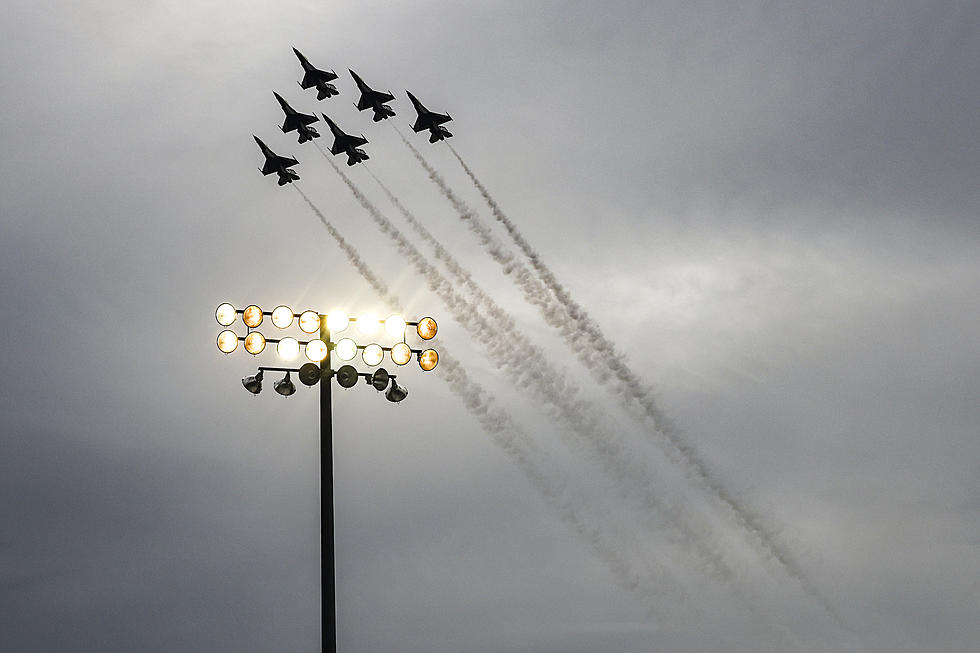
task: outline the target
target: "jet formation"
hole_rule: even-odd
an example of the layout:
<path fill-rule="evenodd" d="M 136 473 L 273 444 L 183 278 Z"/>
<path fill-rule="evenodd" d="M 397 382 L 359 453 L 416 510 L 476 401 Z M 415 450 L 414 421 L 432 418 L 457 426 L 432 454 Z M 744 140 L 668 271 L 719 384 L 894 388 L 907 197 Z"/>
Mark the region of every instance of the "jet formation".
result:
<path fill-rule="evenodd" d="M 396 116 L 394 109 L 388 104 L 396 98 L 390 91 L 379 91 L 372 88 L 356 73 L 348 69 L 360 93 L 356 108 L 360 111 L 372 110 L 374 123 Z M 333 82 L 339 78 L 335 71 L 316 68 L 297 48 L 292 48 L 304 72 L 303 79 L 297 83 L 303 90 L 316 88 L 318 102 L 340 94 Z M 325 114 L 321 114 L 331 130 L 334 140 L 330 152 L 334 155 L 346 154 L 348 167 L 370 159 L 362 147 L 369 142 L 363 135 L 357 136 L 345 132 Z M 428 110 L 411 92 L 406 92 L 418 115 L 411 129 L 416 133 L 428 130 L 431 144 L 454 136 L 443 125 L 453 119 L 448 115 Z M 284 114 L 284 120 L 280 129 L 284 133 L 297 132 L 299 144 L 319 138 L 320 134 L 311 125 L 319 120 L 316 115 L 295 111 L 280 94 L 274 91 L 274 95 Z M 300 178 L 291 167 L 298 164 L 296 158 L 278 156 L 256 136 L 252 135 L 265 157 L 265 164 L 260 170 L 263 175 L 278 174 L 278 184 L 282 186 Z"/>

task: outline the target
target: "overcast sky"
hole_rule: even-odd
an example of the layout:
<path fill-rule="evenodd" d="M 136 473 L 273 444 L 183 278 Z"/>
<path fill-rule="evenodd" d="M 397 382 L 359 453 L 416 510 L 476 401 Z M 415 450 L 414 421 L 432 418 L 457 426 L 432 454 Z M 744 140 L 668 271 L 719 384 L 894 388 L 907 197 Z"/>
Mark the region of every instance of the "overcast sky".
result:
<path fill-rule="evenodd" d="M 0 649 L 9 651 L 315 651 L 319 635 L 317 392 L 301 386 L 292 398 L 244 392 L 239 379 L 278 358 L 217 351 L 214 309 L 220 302 L 386 314 L 395 308 L 359 275 L 297 192 L 259 174 L 262 158 L 250 135 L 299 160 L 300 187 L 398 298 L 410 318 L 433 314 L 446 355 L 435 372 L 398 368 L 409 399 L 393 405 L 365 385 L 334 391 L 339 650 L 423 652 L 975 651 L 980 631 L 980 13 L 973 2 L 493 2 L 63 3 L 56 8 L 12 0 L 0 27 L 0 296 L 5 325 L 0 354 Z M 799 573 L 776 561 L 631 405 L 587 367 L 495 262 L 400 140 L 394 122 L 520 262 L 523 258 L 448 148 L 409 131 L 414 114 L 403 90 L 453 117 L 451 143 L 572 297 L 586 309 L 719 487 L 754 516 Z M 367 172 L 379 177 L 515 320 L 505 343 L 525 338 L 538 352 L 505 366 L 506 346 L 473 330 L 466 311 L 448 305 L 373 222 L 317 149 L 283 133 L 273 89 L 303 112 L 326 112 L 346 130 L 368 137 L 369 166 L 340 167 L 374 204 L 447 274 Z M 347 69 L 395 95 L 396 118 L 378 125 L 351 106 L 358 96 Z M 460 398 L 453 362 L 479 384 L 508 427 L 492 434 Z M 338 74 L 339 96 L 322 102 L 296 85 L 302 74 L 291 47 Z M 526 436 L 538 476 L 502 441 Z"/>

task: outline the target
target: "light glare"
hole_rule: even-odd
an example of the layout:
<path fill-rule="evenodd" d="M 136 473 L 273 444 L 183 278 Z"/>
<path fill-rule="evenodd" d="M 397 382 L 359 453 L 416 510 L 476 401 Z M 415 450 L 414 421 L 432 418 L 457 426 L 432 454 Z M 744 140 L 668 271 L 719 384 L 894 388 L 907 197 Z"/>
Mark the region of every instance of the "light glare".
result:
<path fill-rule="evenodd" d="M 309 334 L 313 334 L 319 331 L 320 325 L 320 319 L 318 314 L 315 311 L 309 310 L 301 313 L 299 320 L 299 325 L 302 331 Z"/>
<path fill-rule="evenodd" d="M 229 326 L 234 323 L 237 315 L 235 308 L 229 303 L 223 303 L 217 307 L 215 314 L 216 320 L 223 326 Z"/>
<path fill-rule="evenodd" d="M 345 330 L 348 328 L 350 321 L 350 316 L 344 311 L 338 310 L 336 311 L 331 311 L 327 317 L 327 326 L 331 333 L 340 332 Z"/>
<path fill-rule="evenodd" d="M 400 315 L 394 314 L 385 319 L 384 326 L 385 330 L 388 335 L 394 338 L 403 338 L 406 326 L 406 321 Z"/>
<path fill-rule="evenodd" d="M 362 354 L 362 358 L 365 364 L 369 366 L 376 366 L 382 362 L 384 353 L 380 345 L 373 343 L 365 347 Z"/>
<path fill-rule="evenodd" d="M 238 345 L 238 337 L 236 333 L 230 330 L 225 330 L 220 332 L 217 338 L 217 345 L 220 351 L 226 354 L 234 352 Z"/>
<path fill-rule="evenodd" d="M 403 343 L 397 343 L 392 346 L 390 353 L 392 361 L 398 365 L 405 365 L 411 360 L 411 349 L 407 344 L 402 342 Z"/>
<path fill-rule="evenodd" d="M 273 310 L 271 318 L 274 325 L 278 328 L 283 329 L 287 328 L 292 324 L 293 318 L 293 312 L 289 307 L 282 305 Z"/>
<path fill-rule="evenodd" d="M 285 337 L 280 340 L 277 346 L 277 352 L 280 357 L 285 360 L 294 360 L 299 354 L 300 346 L 297 340 L 291 337 Z"/>
<path fill-rule="evenodd" d="M 263 314 L 261 308 L 255 305 L 249 305 L 243 312 L 243 321 L 248 327 L 253 328 L 257 327 L 263 322 Z"/>
<path fill-rule="evenodd" d="M 366 335 L 373 335 L 378 332 L 380 325 L 380 320 L 376 315 L 369 313 L 365 313 L 357 317 L 356 325 L 359 331 Z"/>
<path fill-rule="evenodd" d="M 356 356 L 357 346 L 354 340 L 347 338 L 343 338 L 336 343 L 335 348 L 338 357 L 343 361 L 350 361 Z"/>

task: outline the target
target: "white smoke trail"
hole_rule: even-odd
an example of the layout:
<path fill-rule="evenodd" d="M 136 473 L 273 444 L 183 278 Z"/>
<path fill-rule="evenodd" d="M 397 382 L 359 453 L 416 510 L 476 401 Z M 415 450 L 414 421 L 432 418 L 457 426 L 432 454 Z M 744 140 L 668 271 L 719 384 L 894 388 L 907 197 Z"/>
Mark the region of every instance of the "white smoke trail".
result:
<path fill-rule="evenodd" d="M 573 350 L 590 369 L 598 373 L 596 378 L 604 383 L 612 379 L 616 390 L 623 396 L 637 404 L 651 421 L 656 439 L 670 459 L 684 465 L 695 481 L 726 508 L 735 521 L 768 558 L 774 560 L 837 620 L 843 622 L 825 597 L 818 591 L 792 555 L 766 526 L 755 512 L 740 503 L 715 475 L 692 443 L 686 442 L 657 404 L 653 391 L 626 363 L 624 357 L 583 307 L 575 301 L 519 230 L 507 216 L 456 150 L 447 143 L 449 148 L 488 205 L 493 215 L 503 226 L 537 273 L 537 277 L 556 299 L 565 314 L 556 326 L 553 322 L 556 311 L 551 301 L 544 317 L 559 330 Z M 452 203 L 459 209 L 459 202 L 448 186 L 421 155 L 403 136 L 403 139 Z M 469 213 L 464 219 L 471 224 L 475 221 Z M 498 258 L 494 251 L 491 256 Z"/>
<path fill-rule="evenodd" d="M 655 568 L 655 589 L 650 588 L 643 577 L 607 540 L 605 533 L 583 516 L 582 507 L 567 497 L 562 480 L 553 473 L 547 471 L 547 465 L 534 461 L 541 457 L 540 450 L 529 437 L 498 404 L 494 396 L 469 378 L 464 368 L 443 347 L 439 375 L 455 395 L 461 399 L 468 412 L 476 418 L 495 444 L 505 452 L 566 525 L 570 526 L 598 559 L 605 564 L 621 587 L 644 598 L 652 609 L 656 607 L 655 596 L 666 595 L 676 601 L 686 598 L 682 588 L 661 565 Z M 294 186 L 340 247 L 352 265 L 383 300 L 395 310 L 403 312 L 400 302 L 362 259 L 356 249 L 348 243 L 295 182 Z"/>
<path fill-rule="evenodd" d="M 678 504 L 668 505 L 661 499 L 648 474 L 638 460 L 623 449 L 620 438 L 602 430 L 591 405 L 581 397 L 581 391 L 549 363 L 543 352 L 518 331 L 504 332 L 476 306 L 457 292 L 453 284 L 420 253 L 390 221 L 373 204 L 321 148 L 322 154 L 382 231 L 391 238 L 399 252 L 411 262 L 430 287 L 445 303 L 459 323 L 487 348 L 492 363 L 511 375 L 517 384 L 537 394 L 548 404 L 551 417 L 568 425 L 571 431 L 559 431 L 569 444 L 599 463 L 616 482 L 624 498 L 637 498 L 645 512 L 654 511 L 662 518 L 653 525 L 667 530 L 680 549 L 695 552 L 701 560 L 706 572 L 721 581 L 731 581 L 734 575 L 709 528 Z"/>

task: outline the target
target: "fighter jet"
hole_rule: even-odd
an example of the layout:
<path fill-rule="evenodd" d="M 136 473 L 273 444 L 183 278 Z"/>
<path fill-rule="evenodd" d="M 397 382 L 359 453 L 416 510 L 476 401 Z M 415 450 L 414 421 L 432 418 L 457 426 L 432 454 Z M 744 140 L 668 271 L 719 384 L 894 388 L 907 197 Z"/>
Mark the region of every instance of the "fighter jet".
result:
<path fill-rule="evenodd" d="M 257 137 L 253 135 L 254 140 L 257 143 L 266 159 L 264 166 L 260 170 L 263 175 L 278 174 L 278 185 L 281 186 L 294 181 L 300 179 L 299 175 L 294 171 L 289 169 L 290 167 L 299 164 L 295 158 L 278 156 Z"/>
<path fill-rule="evenodd" d="M 416 133 L 426 129 L 430 131 L 429 143 L 433 143 L 453 136 L 442 124 L 452 120 L 448 114 L 440 114 L 427 110 L 422 104 L 410 91 L 406 91 L 418 114 L 418 117 L 412 128 Z"/>
<path fill-rule="evenodd" d="M 302 53 L 295 48 L 292 49 L 298 58 L 305 72 L 303 80 L 299 84 L 301 88 L 308 89 L 315 86 L 317 90 L 317 100 L 321 100 L 340 94 L 334 85 L 327 83 L 338 78 L 337 74 L 333 71 L 326 71 L 318 69 L 311 64 Z"/>
<path fill-rule="evenodd" d="M 330 150 L 333 155 L 346 153 L 348 157 L 347 165 L 352 166 L 360 162 L 370 158 L 359 146 L 366 144 L 368 141 L 363 135 L 359 137 L 347 134 L 340 129 L 335 123 L 324 114 L 322 114 L 324 119 L 330 128 L 335 138 L 334 143 Z"/>
<path fill-rule="evenodd" d="M 290 106 L 278 93 L 274 92 L 274 95 L 281 106 L 285 114 L 285 119 L 280 129 L 285 133 L 294 130 L 298 132 L 299 136 L 298 142 L 302 144 L 320 136 L 316 130 L 309 126 L 310 124 L 318 121 L 318 118 L 314 115 L 300 113 L 290 107 Z"/>
<path fill-rule="evenodd" d="M 359 111 L 363 111 L 369 108 L 373 109 L 374 113 L 373 121 L 377 122 L 395 115 L 395 111 L 384 103 L 394 100 L 394 96 L 389 92 L 383 92 L 372 90 L 354 71 L 349 70 L 361 93 L 361 96 L 356 106 Z"/>

